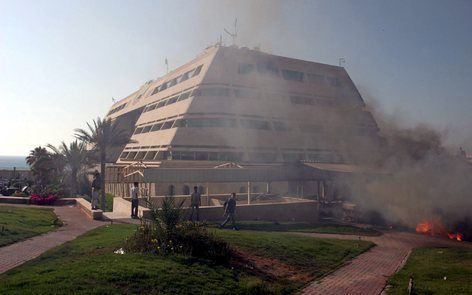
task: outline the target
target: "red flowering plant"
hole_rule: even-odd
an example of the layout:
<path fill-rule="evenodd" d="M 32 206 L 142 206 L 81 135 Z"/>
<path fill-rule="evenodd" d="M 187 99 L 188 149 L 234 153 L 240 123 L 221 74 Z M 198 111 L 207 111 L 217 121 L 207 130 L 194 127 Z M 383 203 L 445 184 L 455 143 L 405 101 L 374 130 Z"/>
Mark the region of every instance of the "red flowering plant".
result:
<path fill-rule="evenodd" d="M 52 205 L 55 201 L 57 198 L 56 196 L 52 194 L 44 195 L 36 194 L 32 194 L 34 195 L 31 195 L 29 200 L 30 202 L 30 204 L 39 205 Z"/>

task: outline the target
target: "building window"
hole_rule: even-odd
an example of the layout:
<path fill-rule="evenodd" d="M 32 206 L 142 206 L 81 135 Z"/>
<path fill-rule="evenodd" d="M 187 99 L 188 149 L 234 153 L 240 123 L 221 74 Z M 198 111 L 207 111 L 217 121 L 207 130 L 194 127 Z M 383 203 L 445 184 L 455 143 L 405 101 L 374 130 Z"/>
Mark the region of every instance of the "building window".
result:
<path fill-rule="evenodd" d="M 181 101 L 186 99 L 189 98 L 190 94 L 190 91 L 187 92 L 183 93 L 182 93 L 179 98 L 178 101 Z"/>
<path fill-rule="evenodd" d="M 276 160 L 277 156 L 275 153 L 265 153 L 258 152 L 254 153 L 249 153 L 249 157 L 250 161 L 257 162 L 262 162 L 266 163 L 273 162 Z"/>
<path fill-rule="evenodd" d="M 208 160 L 209 159 L 208 157 L 208 153 L 206 152 L 196 152 L 196 160 L 200 160 L 200 161 L 204 160 Z"/>
<path fill-rule="evenodd" d="M 142 131 L 140 132 L 142 133 L 146 133 L 150 131 L 152 126 L 153 125 L 151 125 L 143 127 Z"/>
<path fill-rule="evenodd" d="M 134 159 L 136 160 L 140 160 L 144 159 L 144 157 L 146 153 L 145 151 L 140 151 L 140 153 L 139 151 Z"/>
<path fill-rule="evenodd" d="M 130 152 L 127 157 L 126 159 L 129 160 L 133 160 L 135 157 L 137 153 L 138 152 Z"/>
<path fill-rule="evenodd" d="M 295 162 L 299 161 L 304 160 L 304 154 L 302 153 L 283 153 L 282 155 L 284 162 Z"/>
<path fill-rule="evenodd" d="M 120 159 L 126 159 L 129 153 L 130 152 L 123 152 L 120 157 Z"/>
<path fill-rule="evenodd" d="M 175 186 L 171 184 L 170 186 L 169 184 L 168 191 L 168 195 L 173 196 L 175 193 Z"/>
<path fill-rule="evenodd" d="M 177 78 L 175 78 L 171 80 L 168 82 L 168 87 L 171 87 L 177 84 Z"/>
<path fill-rule="evenodd" d="M 327 79 L 330 85 L 335 87 L 339 87 L 341 84 L 340 80 L 338 79 L 340 78 L 334 77 L 327 77 Z"/>
<path fill-rule="evenodd" d="M 273 122 L 274 130 L 279 131 L 288 131 L 289 129 L 286 123 L 282 121 L 275 121 Z"/>
<path fill-rule="evenodd" d="M 234 93 L 237 98 L 257 99 L 260 98 L 260 95 L 258 91 L 255 91 L 247 89 L 234 89 Z"/>
<path fill-rule="evenodd" d="M 198 191 L 200 194 L 204 194 L 205 188 L 206 187 L 204 187 L 200 185 L 199 187 L 198 185 Z"/>
<path fill-rule="evenodd" d="M 307 80 L 312 83 L 316 83 L 320 84 L 324 82 L 325 81 L 325 77 L 323 75 L 315 74 L 307 74 Z"/>
<path fill-rule="evenodd" d="M 302 72 L 295 71 L 284 69 L 282 69 L 282 75 L 285 80 L 296 81 L 302 82 L 304 77 L 304 73 Z"/>
<path fill-rule="evenodd" d="M 156 86 L 158 87 L 155 87 L 151 94 L 151 96 L 159 92 L 159 87 L 161 86 Z"/>
<path fill-rule="evenodd" d="M 145 156 L 144 159 L 145 160 L 153 160 L 157 153 L 157 151 L 148 151 Z"/>
<path fill-rule="evenodd" d="M 315 104 L 315 102 L 314 98 L 302 96 L 290 96 L 290 100 L 292 104 L 300 104 L 311 105 Z"/>
<path fill-rule="evenodd" d="M 228 97 L 229 95 L 229 89 L 225 88 L 209 88 L 205 89 L 201 89 L 201 96 L 223 96 Z"/>
<path fill-rule="evenodd" d="M 194 77 L 200 74 L 202 67 L 202 65 L 198 66 L 194 71 L 192 77 Z"/>
<path fill-rule="evenodd" d="M 259 73 L 259 74 L 267 76 L 276 77 L 280 76 L 279 75 L 279 71 L 277 67 L 274 63 L 270 62 L 266 62 L 268 63 L 258 63 L 257 65 L 257 69 Z"/>
<path fill-rule="evenodd" d="M 255 66 L 252 64 L 240 63 L 238 67 L 238 73 L 241 74 L 248 74 L 254 71 Z"/>
<path fill-rule="evenodd" d="M 242 129 L 243 128 L 249 129 L 266 130 L 271 130 L 270 123 L 267 121 L 257 120 L 245 119 L 241 119 L 240 121 Z"/>
<path fill-rule="evenodd" d="M 164 106 L 166 103 L 166 101 L 161 101 L 157 104 L 156 108 L 160 108 Z"/>
<path fill-rule="evenodd" d="M 162 130 L 168 129 L 172 128 L 174 121 L 172 120 L 173 121 L 168 121 L 164 123 L 161 129 Z"/>
<path fill-rule="evenodd" d="M 163 124 L 164 123 L 156 123 L 158 124 L 154 124 L 151 129 L 150 132 L 152 132 L 160 130 Z"/>
<path fill-rule="evenodd" d="M 154 105 L 150 105 L 145 111 L 145 112 L 154 110 L 157 106 L 156 104 L 152 104 Z"/>
<path fill-rule="evenodd" d="M 195 152 L 188 152 L 182 151 L 180 155 L 181 160 L 195 160 Z"/>
<path fill-rule="evenodd" d="M 179 83 L 180 83 L 187 80 L 189 77 L 188 72 L 180 76 Z"/>
<path fill-rule="evenodd" d="M 190 119 L 182 120 L 182 127 L 233 127 L 231 128 L 236 127 L 236 120 L 234 119 L 211 118 L 200 118 L 198 119 Z"/>
<path fill-rule="evenodd" d="M 140 134 L 141 133 L 143 128 L 139 127 L 137 128 L 136 129 L 134 133 L 135 134 Z"/>
<path fill-rule="evenodd" d="M 176 102 L 178 100 L 178 96 L 175 96 L 173 97 L 169 99 L 168 98 L 166 105 L 172 104 Z"/>
<path fill-rule="evenodd" d="M 184 195 L 190 195 L 190 189 L 188 185 L 184 185 L 182 189 L 183 196 Z"/>

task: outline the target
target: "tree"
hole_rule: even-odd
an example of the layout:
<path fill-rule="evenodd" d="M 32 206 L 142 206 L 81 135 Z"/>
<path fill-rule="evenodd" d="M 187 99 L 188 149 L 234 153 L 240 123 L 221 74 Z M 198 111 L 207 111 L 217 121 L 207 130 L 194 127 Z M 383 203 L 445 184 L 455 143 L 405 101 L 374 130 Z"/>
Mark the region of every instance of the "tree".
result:
<path fill-rule="evenodd" d="M 82 129 L 75 129 L 75 137 L 80 140 L 91 145 L 93 149 L 97 152 L 99 156 L 101 175 L 101 207 L 104 212 L 105 210 L 105 204 L 106 200 L 105 195 L 105 186 L 106 172 L 105 167 L 107 151 L 110 148 L 116 146 L 120 146 L 133 141 L 129 139 L 129 136 L 125 130 L 118 128 L 117 122 L 110 119 L 100 119 L 99 117 L 95 120 L 93 120 L 93 124 L 87 123 L 88 130 Z"/>
<path fill-rule="evenodd" d="M 76 140 L 67 145 L 63 141 L 60 146 L 57 148 L 49 144 L 48 148 L 52 150 L 58 158 L 61 157 L 65 162 L 65 166 L 70 174 L 70 186 L 71 194 L 74 195 L 77 193 L 78 187 L 78 177 L 80 173 L 84 171 L 84 168 L 88 167 L 90 160 L 90 155 L 89 151 L 87 151 L 85 142 Z"/>
<path fill-rule="evenodd" d="M 29 166 L 34 177 L 36 185 L 38 185 L 41 190 L 51 181 L 52 174 L 54 169 L 54 164 L 51 157 L 50 153 L 43 147 L 40 146 L 30 151 L 29 157 L 26 157 L 26 161 Z"/>

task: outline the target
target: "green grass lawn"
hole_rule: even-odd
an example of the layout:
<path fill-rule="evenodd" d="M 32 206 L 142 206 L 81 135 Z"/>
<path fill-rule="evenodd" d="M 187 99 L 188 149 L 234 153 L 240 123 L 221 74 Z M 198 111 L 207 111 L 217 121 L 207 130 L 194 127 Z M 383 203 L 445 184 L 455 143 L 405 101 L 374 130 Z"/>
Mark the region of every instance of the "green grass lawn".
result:
<path fill-rule="evenodd" d="M 326 239 L 298 236 L 287 233 L 247 231 L 215 230 L 215 233 L 229 242 L 231 246 L 251 253 L 258 256 L 274 258 L 278 260 L 293 266 L 314 277 L 320 277 L 337 268 L 349 260 L 373 246 L 373 243 L 366 241 L 350 240 Z"/>
<path fill-rule="evenodd" d="M 0 276 L 0 294 L 10 294 L 30 292 L 45 293 L 53 291 L 63 294 L 78 293 L 113 294 L 119 293 L 126 294 L 269 294 L 291 293 L 302 284 L 298 282 L 287 284 L 283 280 L 276 282 L 249 274 L 240 269 L 221 265 L 215 265 L 208 261 L 180 256 L 171 256 L 165 257 L 148 254 L 113 254 L 113 250 L 122 246 L 126 237 L 130 236 L 135 229 L 135 225 L 113 225 L 99 228 L 44 254 L 38 258 Z M 233 247 L 252 251 L 256 254 L 276 258 L 283 262 L 297 267 L 301 270 L 317 276 L 334 269 L 351 257 L 369 248 L 373 244 L 363 241 L 348 241 L 310 238 L 280 233 L 271 233 L 251 231 L 214 230 L 216 234 L 227 240 Z"/>
<path fill-rule="evenodd" d="M 60 223 L 53 211 L 53 209 L 47 208 L 29 208 L 9 206 L 0 206 L 0 247 L 38 235 L 47 232 L 56 228 Z"/>
<path fill-rule="evenodd" d="M 470 249 L 448 248 L 420 248 L 413 251 L 406 264 L 401 271 L 400 271 L 389 280 L 389 284 L 394 287 L 389 290 L 388 294 L 406 294 L 409 278 L 412 276 L 414 280 L 415 292 L 412 294 L 472 294 L 472 285 L 471 281 L 472 275 L 472 252 Z"/>
<path fill-rule="evenodd" d="M 381 232 L 368 228 L 361 228 L 349 225 L 342 225 L 338 224 L 297 222 L 282 222 L 278 223 L 265 221 L 242 221 L 237 223 L 238 227 L 243 230 L 270 231 L 300 232 L 323 233 L 342 234 L 346 234 L 370 236 L 376 236 L 381 235 Z"/>

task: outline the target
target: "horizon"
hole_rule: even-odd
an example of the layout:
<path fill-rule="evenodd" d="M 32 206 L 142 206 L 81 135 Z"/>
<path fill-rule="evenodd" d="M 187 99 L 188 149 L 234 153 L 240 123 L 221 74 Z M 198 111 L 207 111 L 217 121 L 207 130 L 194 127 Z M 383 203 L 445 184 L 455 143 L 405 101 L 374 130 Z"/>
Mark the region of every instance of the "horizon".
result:
<path fill-rule="evenodd" d="M 470 153 L 472 146 L 472 135 L 470 131 L 472 106 L 472 42 L 468 36 L 472 23 L 467 13 L 472 7 L 472 2 L 454 1 L 454 5 L 438 1 L 394 2 L 363 1 L 355 4 L 349 1 L 318 2 L 248 1 L 233 2 L 227 1 L 165 1 L 157 3 L 145 1 L 137 5 L 130 1 L 77 2 L 67 3 L 52 1 L 39 4 L 32 1 L 10 3 L 0 1 L 0 35 L 5 42 L 0 43 L 0 90 L 3 108 L 22 112 L 7 112 L 0 118 L 7 144 L 0 146 L 0 154 L 7 156 L 25 156 L 36 146 L 55 145 L 73 140 L 74 129 L 83 127 L 94 118 L 104 117 L 113 103 L 112 97 L 118 101 L 136 90 L 147 81 L 166 74 L 165 58 L 169 60 L 171 70 L 189 61 L 222 36 L 227 46 L 232 42 L 222 29 L 233 30 L 234 18 L 238 19 L 238 46 L 257 47 L 268 53 L 317 62 L 338 65 L 339 58 L 345 58 L 345 68 L 368 104 L 406 128 L 422 124 L 432 127 L 441 134 L 447 147 L 453 149 L 462 146 Z"/>

